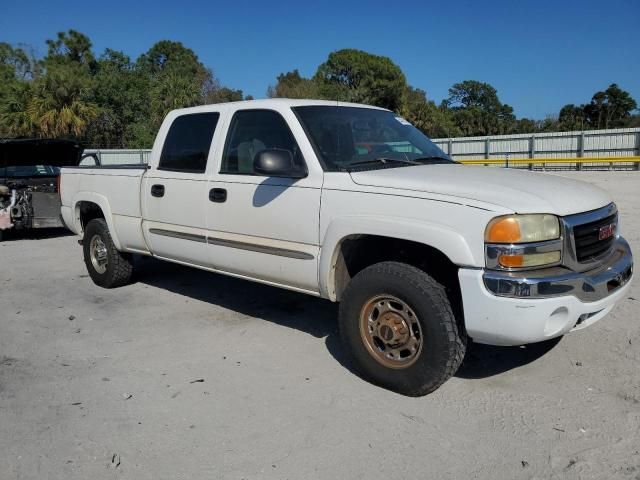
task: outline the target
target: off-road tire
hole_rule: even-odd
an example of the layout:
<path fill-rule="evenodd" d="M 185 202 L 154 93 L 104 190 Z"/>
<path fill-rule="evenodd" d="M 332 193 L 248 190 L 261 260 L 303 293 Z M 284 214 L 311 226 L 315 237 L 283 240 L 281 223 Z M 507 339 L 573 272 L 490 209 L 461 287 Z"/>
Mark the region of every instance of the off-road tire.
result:
<path fill-rule="evenodd" d="M 462 327 L 458 325 L 444 287 L 425 272 L 412 266 L 397 262 L 382 262 L 363 269 L 351 280 L 342 296 L 339 312 L 339 327 L 342 343 L 353 367 L 360 376 L 374 384 L 407 396 L 420 396 L 428 394 L 436 390 L 457 371 L 464 358 L 467 339 Z M 422 333 L 422 347 L 413 364 L 400 369 L 387 367 L 376 360 L 367 348 L 360 331 L 360 315 L 368 301 L 379 295 L 390 295 L 405 302 L 417 316 Z"/>
<path fill-rule="evenodd" d="M 89 274 L 95 284 L 105 288 L 113 288 L 122 286 L 129 283 L 133 272 L 132 255 L 120 252 L 116 249 L 105 220 L 101 218 L 91 220 L 87 225 L 84 232 L 83 245 L 84 260 Z M 106 270 L 103 274 L 96 270 L 91 260 L 90 247 L 91 239 L 97 235 L 100 237 L 107 250 L 107 261 Z"/>

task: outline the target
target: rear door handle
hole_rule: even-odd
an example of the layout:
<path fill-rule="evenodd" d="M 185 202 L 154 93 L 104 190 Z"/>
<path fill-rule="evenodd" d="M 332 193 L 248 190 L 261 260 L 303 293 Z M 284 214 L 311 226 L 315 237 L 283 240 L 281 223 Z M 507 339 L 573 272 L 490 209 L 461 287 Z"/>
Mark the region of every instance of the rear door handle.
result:
<path fill-rule="evenodd" d="M 214 188 L 209 191 L 209 200 L 213 202 L 220 203 L 222 203 L 226 201 L 227 197 L 227 191 L 226 189 L 218 188 Z"/>
<path fill-rule="evenodd" d="M 152 185 L 151 190 L 151 195 L 155 197 L 163 197 L 165 192 L 165 188 L 164 185 L 163 185 L 155 184 L 157 185 Z"/>

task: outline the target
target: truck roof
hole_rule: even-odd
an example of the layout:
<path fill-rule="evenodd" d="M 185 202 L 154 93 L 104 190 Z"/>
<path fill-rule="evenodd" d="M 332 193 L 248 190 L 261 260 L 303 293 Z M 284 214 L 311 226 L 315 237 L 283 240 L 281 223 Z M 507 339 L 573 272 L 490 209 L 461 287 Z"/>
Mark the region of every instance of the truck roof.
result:
<path fill-rule="evenodd" d="M 229 109 L 248 108 L 270 108 L 287 107 L 310 106 L 332 106 L 345 107 L 368 108 L 382 110 L 388 110 L 383 108 L 369 105 L 331 100 L 298 99 L 280 98 L 271 98 L 269 99 L 248 100 L 242 101 L 221 103 L 204 105 L 175 110 L 173 111 L 179 114 L 183 114 L 191 112 L 196 112 L 217 111 Z"/>

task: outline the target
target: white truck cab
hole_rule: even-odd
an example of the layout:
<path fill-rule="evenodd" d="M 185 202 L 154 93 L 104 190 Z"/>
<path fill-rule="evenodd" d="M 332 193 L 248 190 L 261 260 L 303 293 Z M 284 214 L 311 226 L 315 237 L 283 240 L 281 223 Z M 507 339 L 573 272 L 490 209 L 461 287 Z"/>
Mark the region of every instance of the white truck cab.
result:
<path fill-rule="evenodd" d="M 150 255 L 169 261 L 286 288 L 340 302 L 339 325 L 345 348 L 363 378 L 408 396 L 429 394 L 455 373 L 464 356 L 467 339 L 494 345 L 516 345 L 548 340 L 585 327 L 605 316 L 629 287 L 633 266 L 629 245 L 619 234 L 617 208 L 606 192 L 591 185 L 552 175 L 506 169 L 464 166 L 453 161 L 410 123 L 390 111 L 370 106 L 330 101 L 271 99 L 195 107 L 171 112 L 163 123 L 154 144 L 149 165 L 64 168 L 61 179 L 62 216 L 69 229 L 82 236 L 86 265 L 94 282 L 107 288 L 127 284 L 132 273 L 132 254 Z"/>

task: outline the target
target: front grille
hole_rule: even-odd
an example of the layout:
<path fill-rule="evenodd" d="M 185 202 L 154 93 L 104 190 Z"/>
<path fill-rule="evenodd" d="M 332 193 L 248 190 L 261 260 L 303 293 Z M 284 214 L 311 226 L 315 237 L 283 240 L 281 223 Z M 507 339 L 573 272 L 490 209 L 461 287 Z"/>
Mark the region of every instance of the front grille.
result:
<path fill-rule="evenodd" d="M 573 227 L 574 238 L 575 244 L 576 258 L 578 262 L 587 262 L 606 253 L 611 247 L 615 239 L 615 234 L 606 239 L 600 240 L 599 235 L 600 229 L 605 226 L 612 224 L 617 224 L 617 213 L 598 220 Z"/>

